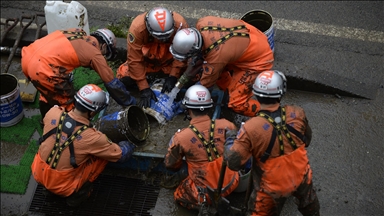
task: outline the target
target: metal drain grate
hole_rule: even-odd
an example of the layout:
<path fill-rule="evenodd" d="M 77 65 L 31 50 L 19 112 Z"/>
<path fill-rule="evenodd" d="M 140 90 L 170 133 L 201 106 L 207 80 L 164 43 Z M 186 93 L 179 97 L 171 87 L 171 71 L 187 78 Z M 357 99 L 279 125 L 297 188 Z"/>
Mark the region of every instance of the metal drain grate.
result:
<path fill-rule="evenodd" d="M 93 191 L 89 199 L 78 207 L 68 207 L 64 199 L 57 196 L 45 196 L 43 193 L 43 187 L 38 185 L 29 208 L 30 214 L 35 213 L 38 215 L 44 214 L 45 215 L 98 215 L 132 215 L 136 216 L 143 215 L 150 215 L 149 210 L 155 207 L 160 188 L 156 179 L 154 184 L 148 184 L 143 180 L 107 175 L 100 175 L 97 180 L 93 184 Z"/>

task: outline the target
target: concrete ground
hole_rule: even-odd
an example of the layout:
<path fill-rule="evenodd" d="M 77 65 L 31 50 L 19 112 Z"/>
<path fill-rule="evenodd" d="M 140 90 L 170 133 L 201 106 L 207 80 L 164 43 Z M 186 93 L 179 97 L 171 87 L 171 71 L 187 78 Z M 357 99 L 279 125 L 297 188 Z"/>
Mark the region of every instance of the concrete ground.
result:
<path fill-rule="evenodd" d="M 323 94 L 318 94 L 294 90 L 289 91 L 283 99 L 283 103 L 300 105 L 305 109 L 313 130 L 313 140 L 308 152 L 311 165 L 313 169 L 314 183 L 321 203 L 321 212 L 325 215 L 345 215 L 354 212 L 358 215 L 379 215 L 383 213 L 383 157 L 382 153 L 384 149 L 382 144 L 384 123 L 383 109 L 384 99 L 384 88 L 377 88 L 375 99 L 371 100 L 360 99 Z M 31 178 L 26 195 L 1 194 L 1 215 L 26 215 L 37 183 Z M 188 212 L 174 204 L 171 190 L 162 189 L 159 196 L 157 208 L 153 211 L 153 215 L 194 215 L 194 213 Z M 298 215 L 293 202 L 289 200 L 285 207 L 282 215 Z M 179 128 L 187 126 L 185 122 L 172 122 Z M 36 114 L 36 110 L 25 110 L 25 115 Z M 236 118 L 234 120 L 237 124 L 244 119 Z M 2 151 L 2 157 L 7 154 Z"/>
<path fill-rule="evenodd" d="M 308 147 L 309 160 L 313 170 L 314 183 L 321 206 L 321 215 L 384 215 L 384 156 L 383 134 L 384 122 L 384 82 L 383 45 L 381 37 L 374 37 L 380 42 L 374 42 L 366 40 L 348 39 L 315 36 L 287 31 L 279 31 L 279 40 L 276 44 L 277 52 L 276 67 L 292 75 L 305 73 L 305 69 L 309 71 L 306 79 L 332 83 L 331 87 L 348 86 L 348 90 L 362 94 L 369 95 L 370 100 L 357 97 L 349 97 L 333 93 L 329 94 L 297 90 L 300 84 L 288 82 L 288 92 L 283 99 L 283 104 L 295 104 L 301 106 L 305 109 L 313 131 L 312 145 Z M 32 179 L 25 195 L 1 194 L 1 215 L 26 215 L 28 207 L 36 184 Z M 172 191 L 162 189 L 153 215 L 172 215 L 177 216 L 194 214 L 183 209 L 174 204 L 172 197 Z M 93 11 L 98 11 L 96 23 L 105 23 L 110 17 L 103 19 L 107 13 L 111 17 L 130 9 L 124 4 L 119 5 L 122 9 L 113 9 L 106 7 L 96 7 Z M 30 5 L 26 3 L 16 6 L 9 4 L 2 3 L 2 14 L 18 11 L 39 11 L 44 3 Z M 299 215 L 291 198 L 285 205 L 282 215 Z M 372 19 L 377 35 L 382 35 L 383 30 L 378 17 L 382 17 L 382 13 Z M 370 26 L 369 22 L 354 22 L 352 26 L 357 25 L 362 29 L 363 25 Z M 365 12 L 364 7 L 357 8 L 353 3 L 346 3 L 362 13 Z M 287 7 L 304 7 L 305 3 L 285 5 Z M 245 118 L 237 117 L 232 120 L 238 124 Z M 371 12 L 384 7 L 381 3 L 378 7 L 372 7 Z M 351 18 L 360 17 L 361 13 L 355 13 L 354 16 L 342 16 Z M 333 19 L 340 25 L 345 18 Z M 329 72 L 330 77 L 318 75 L 322 72 Z M 17 63 L 13 66 L 15 71 L 21 71 Z M 358 84 L 354 85 L 344 81 L 349 79 Z M 277 7 L 279 3 L 271 2 L 272 8 Z M 181 122 L 178 126 L 185 127 L 187 123 Z M 103 4 L 86 2 L 90 9 L 92 4 Z M 313 4 L 329 4 L 326 2 L 317 2 Z M 308 15 L 309 11 L 299 10 L 305 12 L 302 16 Z M 348 13 L 347 7 L 343 5 L 343 10 Z M 311 69 L 317 69 L 318 74 L 314 73 Z M 323 10 L 321 6 L 315 10 Z M 2 58 L 2 68 L 4 64 L 4 58 Z M 333 10 L 328 5 L 327 10 Z M 331 80 L 335 78 L 349 78 Z M 320 45 L 314 44 L 320 41 Z M 237 10 L 235 6 L 232 10 Z M 120 41 L 124 44 L 124 39 Z"/>

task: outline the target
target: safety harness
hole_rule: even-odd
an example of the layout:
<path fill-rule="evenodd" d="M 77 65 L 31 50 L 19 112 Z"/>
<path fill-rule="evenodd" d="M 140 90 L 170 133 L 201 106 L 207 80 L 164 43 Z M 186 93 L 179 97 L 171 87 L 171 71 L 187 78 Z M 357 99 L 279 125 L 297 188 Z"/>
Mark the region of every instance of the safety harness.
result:
<path fill-rule="evenodd" d="M 246 28 L 246 26 L 245 25 L 242 25 L 238 26 L 229 28 L 212 26 L 207 26 L 200 29 L 201 33 L 203 31 L 209 30 L 214 31 L 229 31 L 230 33 L 224 36 L 215 42 L 211 45 L 205 50 L 203 51 L 204 55 L 205 55 L 215 48 L 217 46 L 234 36 L 249 37 L 249 34 L 247 33 L 243 33 L 233 32 L 236 30 L 240 30 Z"/>
<path fill-rule="evenodd" d="M 71 41 L 75 39 L 83 39 L 83 35 L 84 36 L 87 34 L 84 32 L 80 32 L 64 31 L 60 31 L 64 34 L 74 34 L 74 36 L 70 36 L 66 38 L 70 41 Z"/>
<path fill-rule="evenodd" d="M 41 137 L 38 139 L 39 145 L 43 142 L 50 136 L 56 133 L 56 138 L 54 146 L 51 152 L 46 161 L 47 164 L 53 169 L 55 169 L 57 165 L 61 155 L 62 151 L 68 146 L 70 150 L 70 164 L 75 168 L 79 167 L 76 163 L 73 143 L 74 139 L 90 126 L 76 121 L 66 114 L 68 112 L 63 112 L 60 117 L 58 126 L 52 129 Z M 69 136 L 61 146 L 60 144 L 60 140 L 63 132 L 64 132 Z M 72 134 L 75 127 L 82 125 L 82 127 Z"/>
<path fill-rule="evenodd" d="M 261 111 L 255 116 L 259 116 L 265 118 L 269 123 L 273 125 L 273 129 L 271 138 L 268 146 L 267 149 L 261 157 L 260 161 L 263 163 L 268 159 L 270 155 L 276 139 L 276 135 L 278 137 L 280 149 L 280 155 L 284 155 L 284 150 L 283 139 L 282 135 L 286 136 L 290 144 L 294 150 L 298 147 L 290 134 L 290 132 L 297 136 L 299 138 L 305 143 L 306 143 L 306 137 L 290 125 L 286 124 L 286 111 L 285 107 L 278 107 L 280 108 L 276 111 L 271 113 L 272 112 L 265 111 Z M 279 113 L 282 120 L 279 124 L 275 122 L 273 118 L 270 115 L 277 117 Z"/>
<path fill-rule="evenodd" d="M 211 120 L 211 124 L 209 136 L 209 142 L 205 140 L 203 136 L 201 134 L 193 125 L 189 125 L 189 128 L 194 132 L 204 145 L 205 146 L 209 161 L 211 162 L 213 161 L 212 154 L 210 148 L 212 148 L 216 157 L 217 158 L 221 157 L 220 156 L 215 146 L 214 141 L 214 136 L 215 120 Z"/>

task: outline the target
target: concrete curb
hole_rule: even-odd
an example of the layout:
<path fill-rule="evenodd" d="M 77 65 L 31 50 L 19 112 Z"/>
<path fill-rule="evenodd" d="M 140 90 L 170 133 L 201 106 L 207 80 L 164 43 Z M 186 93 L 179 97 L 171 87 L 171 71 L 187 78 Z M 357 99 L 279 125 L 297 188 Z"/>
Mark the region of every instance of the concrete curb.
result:
<path fill-rule="evenodd" d="M 293 89 L 319 93 L 332 94 L 336 96 L 344 96 L 368 99 L 374 99 L 375 93 L 377 90 L 377 86 L 365 84 L 352 79 L 349 79 L 330 72 L 321 70 L 317 68 L 306 65 L 299 65 L 286 62 L 282 62 L 276 61 L 274 67 L 277 68 L 286 68 L 285 74 L 286 74 L 289 84 L 289 88 Z M 32 23 L 29 28 L 26 29 L 20 43 L 20 47 L 28 45 L 34 41 L 37 29 L 36 24 Z M 127 51 L 127 45 L 126 38 L 117 38 L 117 53 L 116 60 L 126 61 Z M 19 24 L 12 29 L 12 30 L 8 32 L 3 46 L 13 47 L 13 45 L 21 29 Z M 42 26 L 40 38 L 47 35 L 46 26 Z M 6 19 L 1 18 L 1 22 L 4 23 Z M 3 30 L 1 33 L 4 34 Z"/>

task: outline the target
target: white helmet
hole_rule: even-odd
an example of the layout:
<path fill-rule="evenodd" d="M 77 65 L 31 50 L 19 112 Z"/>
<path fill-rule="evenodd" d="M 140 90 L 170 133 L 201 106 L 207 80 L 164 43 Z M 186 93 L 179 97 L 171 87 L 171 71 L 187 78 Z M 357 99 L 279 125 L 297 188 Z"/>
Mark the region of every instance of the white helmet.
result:
<path fill-rule="evenodd" d="M 183 61 L 188 58 L 192 57 L 195 53 L 201 50 L 203 41 L 202 42 L 202 37 L 199 31 L 195 28 L 191 27 L 192 28 L 188 28 L 182 29 L 175 34 L 172 44 L 169 49 L 169 50 L 173 56 L 176 60 Z"/>
<path fill-rule="evenodd" d="M 116 38 L 113 32 L 110 30 L 106 28 L 102 28 L 104 29 L 99 29 L 94 32 L 91 33 L 91 36 L 97 36 L 95 35 L 102 37 L 105 42 L 107 45 L 108 52 L 106 55 L 107 60 L 111 60 L 114 55 L 116 51 L 116 42 L 117 44 Z"/>
<path fill-rule="evenodd" d="M 253 94 L 254 94 L 260 97 L 271 98 L 279 98 L 284 95 L 287 89 L 287 85 L 286 83 L 287 81 L 285 75 L 281 72 L 276 70 L 270 70 L 262 72 L 258 75 L 253 85 Z"/>
<path fill-rule="evenodd" d="M 197 84 L 188 88 L 186 92 L 183 100 L 182 103 L 185 107 L 192 109 L 199 109 L 202 111 L 206 108 L 211 108 L 213 105 L 213 101 L 211 97 L 211 95 L 208 89 L 202 85 Z"/>
<path fill-rule="evenodd" d="M 155 7 L 148 12 L 145 17 L 145 21 L 147 29 L 151 35 L 155 38 L 159 40 L 164 41 L 168 40 L 172 35 L 174 31 L 174 23 L 173 14 L 167 9 L 163 7 Z"/>
<path fill-rule="evenodd" d="M 96 112 L 100 111 L 105 108 L 108 104 L 109 102 L 109 98 L 107 94 L 98 86 L 94 84 L 87 84 L 80 89 L 74 97 L 76 101 L 87 109 L 91 111 Z"/>

